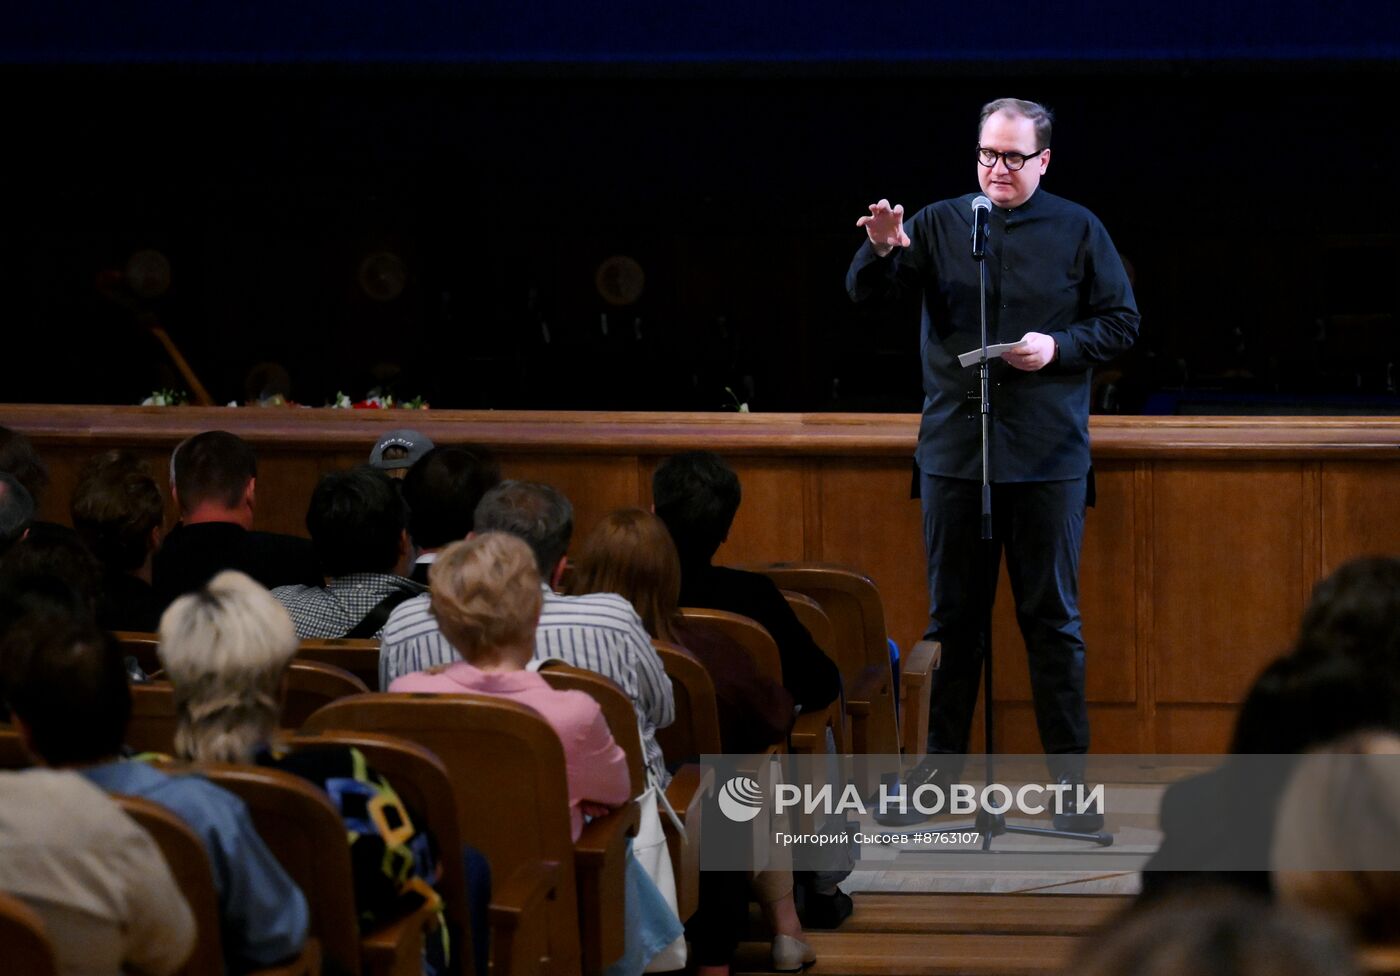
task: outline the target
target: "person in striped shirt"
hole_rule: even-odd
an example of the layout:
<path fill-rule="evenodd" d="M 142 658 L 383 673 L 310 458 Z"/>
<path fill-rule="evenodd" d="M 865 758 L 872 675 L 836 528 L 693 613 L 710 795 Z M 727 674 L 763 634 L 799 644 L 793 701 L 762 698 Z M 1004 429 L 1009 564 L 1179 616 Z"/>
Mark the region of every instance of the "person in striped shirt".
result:
<path fill-rule="evenodd" d="M 572 505 L 564 495 L 548 485 L 507 480 L 486 494 L 476 508 L 473 519 L 475 532 L 504 531 L 523 539 L 532 549 L 543 583 L 543 604 L 535 639 L 534 659 L 557 660 L 604 675 L 619 685 L 633 703 L 639 722 L 648 768 L 654 782 L 664 785 L 669 778 L 655 731 L 672 723 L 675 713 L 672 684 L 633 606 L 623 596 L 605 593 L 566 597 L 555 592 L 567 564 L 567 550 L 573 531 Z M 409 600 L 394 610 L 383 628 L 380 651 L 380 689 L 385 689 L 398 677 L 462 659 L 441 632 L 432 611 L 428 594 Z"/>

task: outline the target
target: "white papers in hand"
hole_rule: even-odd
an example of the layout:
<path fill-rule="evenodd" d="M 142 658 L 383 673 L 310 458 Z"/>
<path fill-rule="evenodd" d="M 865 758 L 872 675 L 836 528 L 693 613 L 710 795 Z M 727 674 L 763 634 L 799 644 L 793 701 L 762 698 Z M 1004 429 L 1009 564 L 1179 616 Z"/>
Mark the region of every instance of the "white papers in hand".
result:
<path fill-rule="evenodd" d="M 1002 353 L 1008 350 L 1023 348 L 1025 343 L 1019 340 L 1014 342 L 1002 343 L 989 345 L 987 349 L 988 359 L 999 357 Z M 965 367 L 977 364 L 981 357 L 981 346 L 958 356 L 960 366 Z"/>

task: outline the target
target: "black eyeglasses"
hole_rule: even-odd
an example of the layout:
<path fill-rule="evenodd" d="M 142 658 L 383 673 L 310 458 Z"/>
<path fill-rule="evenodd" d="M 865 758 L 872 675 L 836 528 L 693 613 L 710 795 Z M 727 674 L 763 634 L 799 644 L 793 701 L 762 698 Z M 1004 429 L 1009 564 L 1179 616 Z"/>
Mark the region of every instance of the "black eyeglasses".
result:
<path fill-rule="evenodd" d="M 1043 154 L 1044 149 L 1031 154 L 1024 154 L 1012 151 L 1001 152 L 978 145 L 977 150 L 978 162 L 984 167 L 993 168 L 1000 159 L 1005 165 L 1008 171 L 1013 172 L 1021 170 L 1027 161 Z"/>

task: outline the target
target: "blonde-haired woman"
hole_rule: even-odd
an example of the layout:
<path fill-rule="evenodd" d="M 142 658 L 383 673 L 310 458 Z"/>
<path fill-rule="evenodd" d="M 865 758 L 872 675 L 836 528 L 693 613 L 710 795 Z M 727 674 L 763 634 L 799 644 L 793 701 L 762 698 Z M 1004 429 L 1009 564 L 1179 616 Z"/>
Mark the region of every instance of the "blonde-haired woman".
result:
<path fill-rule="evenodd" d="M 534 656 L 536 628 L 543 599 L 543 586 L 533 553 L 523 540 L 503 532 L 485 532 L 441 550 L 429 573 L 432 611 L 443 634 L 464 660 L 398 678 L 388 687 L 391 692 L 471 692 L 507 698 L 533 708 L 551 725 L 563 744 L 574 838 L 580 835 L 584 814 L 599 813 L 628 801 L 631 792 L 625 754 L 613 738 L 599 705 L 583 692 L 554 690 L 537 672 L 526 670 Z M 682 936 L 682 926 L 658 889 L 629 851 L 625 898 L 625 947 L 623 957 L 608 968 L 608 976 L 639 975 L 653 958 Z"/>
<path fill-rule="evenodd" d="M 283 675 L 297 648 L 296 632 L 286 610 L 267 590 L 240 571 L 223 571 L 200 589 L 176 599 L 160 619 L 158 654 L 173 687 L 177 715 L 176 750 L 178 757 L 194 762 L 255 763 L 292 772 L 324 790 L 347 824 L 356 900 L 362 926 L 368 929 L 415 906 L 438 873 L 431 842 L 425 833 L 412 828 L 413 819 L 388 783 L 355 750 L 335 747 L 282 751 L 277 744 Z M 444 938 L 430 940 L 425 957 L 425 973 L 446 972 L 447 944 L 445 928 L 438 927 Z M 392 808 L 410 829 L 406 839 L 383 835 L 380 825 L 395 822 L 396 817 L 366 817 L 365 809 Z M 395 873 L 392 865 L 412 864 L 405 877 Z"/>
<path fill-rule="evenodd" d="M 534 654 L 534 637 L 542 603 L 542 587 L 534 556 L 525 542 L 504 532 L 486 532 L 443 549 L 430 569 L 431 607 L 443 634 L 464 660 L 399 678 L 390 683 L 389 692 L 479 693 L 510 699 L 533 708 L 552 726 L 564 746 L 574 839 L 580 835 L 584 814 L 614 808 L 630 798 L 630 783 L 625 754 L 613 738 L 598 704 L 584 692 L 554 690 L 539 673 L 526 669 Z"/>
<path fill-rule="evenodd" d="M 658 516 L 635 508 L 611 512 L 591 532 L 580 550 L 571 589 L 576 594 L 616 592 L 632 603 L 651 637 L 680 644 L 701 660 L 715 685 L 723 750 L 731 754 L 755 754 L 786 738 L 794 713 L 794 700 L 785 688 L 761 675 L 746 651 L 721 632 L 683 621 L 678 610 L 682 569 L 677 550 L 666 526 Z M 700 976 L 721 976 L 726 973 L 746 925 L 750 877 L 747 873 L 707 871 L 700 875 L 700 906 L 687 925 Z M 777 971 L 797 971 L 815 962 L 815 954 L 806 940 L 796 911 L 791 870 L 769 869 L 755 875 L 751 880 L 773 934 L 772 963 Z M 675 762 L 689 757 L 668 757 Z"/>

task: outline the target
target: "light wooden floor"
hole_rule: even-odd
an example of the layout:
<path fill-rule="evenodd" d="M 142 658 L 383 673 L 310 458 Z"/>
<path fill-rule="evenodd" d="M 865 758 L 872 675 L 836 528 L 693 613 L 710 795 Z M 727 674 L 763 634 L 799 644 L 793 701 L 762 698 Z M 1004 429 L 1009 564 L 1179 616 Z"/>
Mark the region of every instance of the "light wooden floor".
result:
<path fill-rule="evenodd" d="M 1126 895 L 1027 893 L 901 893 L 859 892 L 853 895 L 855 912 L 837 932 L 808 932 L 819 961 L 808 972 L 814 976 L 951 976 L 958 973 L 979 976 L 1014 976 L 1064 972 L 1082 940 L 1129 903 Z M 736 973 L 768 972 L 768 943 L 751 941 L 741 948 Z"/>

